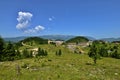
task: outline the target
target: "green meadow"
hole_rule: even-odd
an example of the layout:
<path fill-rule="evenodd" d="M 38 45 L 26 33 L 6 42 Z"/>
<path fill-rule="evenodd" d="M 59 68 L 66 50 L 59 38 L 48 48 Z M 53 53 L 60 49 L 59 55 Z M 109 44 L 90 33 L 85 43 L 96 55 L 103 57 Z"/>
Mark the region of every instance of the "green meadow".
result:
<path fill-rule="evenodd" d="M 120 61 L 119 59 L 109 58 L 103 58 L 97 61 L 97 64 L 94 64 L 93 60 L 86 54 L 88 53 L 82 54 L 76 54 L 72 52 L 63 46 L 45 45 L 36 45 L 38 46 L 33 46 L 34 48 L 39 47 L 40 47 L 48 51 L 48 56 L 42 57 L 38 57 L 23 59 L 12 61 L 8 61 L 0 62 L 0 80 L 120 80 Z M 58 49 L 61 49 L 62 53 L 62 55 L 60 56 L 56 56 L 55 53 Z M 24 46 L 19 49 L 23 49 L 27 47 L 26 46 Z M 19 69 L 17 68 L 19 65 Z"/>

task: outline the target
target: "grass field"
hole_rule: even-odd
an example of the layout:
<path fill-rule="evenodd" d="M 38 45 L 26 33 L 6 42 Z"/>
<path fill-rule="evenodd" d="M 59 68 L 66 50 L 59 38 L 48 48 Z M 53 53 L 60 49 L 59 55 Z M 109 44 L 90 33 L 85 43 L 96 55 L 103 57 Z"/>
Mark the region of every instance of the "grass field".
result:
<path fill-rule="evenodd" d="M 89 57 L 85 55 L 73 54 L 69 53 L 71 54 L 64 54 L 60 57 L 56 56 L 50 56 L 42 58 L 36 58 L 26 59 L 10 62 L 1 62 L 0 65 L 0 80 L 120 80 L 120 61 L 117 59 L 108 58 L 104 58 L 98 61 L 97 65 L 94 65 L 92 61 Z M 29 66 L 29 69 L 25 68 L 21 68 L 21 74 L 17 75 L 16 65 L 18 65 L 18 63 L 20 67 L 26 64 Z"/>
<path fill-rule="evenodd" d="M 35 58 L 24 59 L 13 61 L 0 62 L 0 80 L 120 80 L 120 60 L 118 59 L 108 58 L 104 58 L 98 61 L 96 65 L 93 64 L 93 60 L 92 59 L 87 56 L 89 55 L 83 54 L 75 54 L 71 52 L 65 48 L 61 46 L 56 47 L 52 45 L 47 45 L 41 46 L 39 45 L 39 47 L 46 49 L 48 51 L 48 55 L 47 57 L 43 57 Z M 55 55 L 55 51 L 57 50 L 60 49 L 62 50 L 62 54 L 61 56 L 57 56 Z M 17 74 L 17 70 L 18 71 L 16 67 L 18 64 L 20 67 L 20 74 Z M 30 69 L 26 68 L 21 68 L 26 64 L 29 68 Z M 22 47 L 21 49 L 25 48 L 26 47 Z M 38 46 L 34 46 L 34 47 L 38 47 Z"/>

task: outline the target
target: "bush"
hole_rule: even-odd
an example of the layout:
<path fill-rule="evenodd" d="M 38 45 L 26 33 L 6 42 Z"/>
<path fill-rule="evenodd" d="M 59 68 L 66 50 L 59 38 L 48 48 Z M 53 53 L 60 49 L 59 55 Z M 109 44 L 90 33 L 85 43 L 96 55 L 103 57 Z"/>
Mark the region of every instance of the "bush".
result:
<path fill-rule="evenodd" d="M 24 49 L 23 51 L 22 58 L 30 58 L 31 57 L 27 49 Z"/>
<path fill-rule="evenodd" d="M 22 68 L 27 68 L 29 64 L 28 63 L 24 63 L 21 67 Z"/>
<path fill-rule="evenodd" d="M 115 58 L 120 59 L 120 54 L 118 49 L 116 50 L 114 50 L 113 54 L 112 52 L 112 57 Z"/>
<path fill-rule="evenodd" d="M 40 48 L 38 48 L 38 54 L 36 54 L 36 57 L 41 56 L 47 56 L 48 54 L 48 52 L 47 51 Z"/>
<path fill-rule="evenodd" d="M 62 52 L 60 48 L 57 52 L 56 50 L 56 56 L 61 56 L 62 54 Z"/>
<path fill-rule="evenodd" d="M 93 60 L 95 65 L 97 62 L 97 60 L 101 58 L 101 54 L 100 56 L 101 52 L 101 48 L 100 47 L 99 48 L 100 44 L 98 41 L 94 41 L 92 45 L 91 44 L 90 49 L 88 53 L 89 57 L 91 57 Z"/>

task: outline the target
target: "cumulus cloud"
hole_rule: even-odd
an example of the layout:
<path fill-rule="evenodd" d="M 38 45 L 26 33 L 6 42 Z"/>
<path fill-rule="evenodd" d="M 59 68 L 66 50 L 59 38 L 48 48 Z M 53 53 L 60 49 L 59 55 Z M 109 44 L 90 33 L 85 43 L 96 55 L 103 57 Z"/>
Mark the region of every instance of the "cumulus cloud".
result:
<path fill-rule="evenodd" d="M 23 29 L 27 28 L 30 22 L 33 15 L 31 13 L 27 12 L 18 12 L 18 19 L 17 17 L 18 24 L 16 26 L 17 29 Z"/>
<path fill-rule="evenodd" d="M 36 33 L 45 29 L 45 27 L 39 25 L 34 28 L 30 29 L 24 31 L 24 33 Z"/>
<path fill-rule="evenodd" d="M 39 25 L 35 27 L 29 28 L 29 24 L 31 23 L 31 19 L 33 16 L 33 14 L 29 12 L 18 12 L 18 19 L 17 17 L 18 24 L 16 26 L 17 29 L 21 30 L 25 33 L 35 33 L 41 31 L 45 29 L 46 28 L 42 26 L 40 25 Z"/>
<path fill-rule="evenodd" d="M 39 25 L 35 27 L 36 32 L 37 31 L 43 30 L 46 29 L 42 26 Z"/>

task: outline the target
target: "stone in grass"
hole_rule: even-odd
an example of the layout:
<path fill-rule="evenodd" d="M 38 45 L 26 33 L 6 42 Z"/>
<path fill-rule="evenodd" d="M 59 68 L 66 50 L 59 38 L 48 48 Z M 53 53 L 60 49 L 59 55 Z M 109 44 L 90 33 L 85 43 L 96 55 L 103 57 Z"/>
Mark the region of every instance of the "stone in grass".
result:
<path fill-rule="evenodd" d="M 115 73 L 113 74 L 117 76 L 118 74 L 119 73 Z"/>

